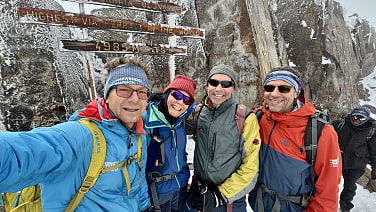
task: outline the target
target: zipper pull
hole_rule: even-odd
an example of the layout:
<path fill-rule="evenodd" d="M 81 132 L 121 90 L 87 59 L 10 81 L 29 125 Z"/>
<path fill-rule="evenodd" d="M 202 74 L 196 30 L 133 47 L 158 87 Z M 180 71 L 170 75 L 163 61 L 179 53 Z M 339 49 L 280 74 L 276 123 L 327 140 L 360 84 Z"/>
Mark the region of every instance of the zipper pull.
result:
<path fill-rule="evenodd" d="M 156 159 L 155 164 L 156 167 L 158 167 L 159 163 L 158 159 Z"/>

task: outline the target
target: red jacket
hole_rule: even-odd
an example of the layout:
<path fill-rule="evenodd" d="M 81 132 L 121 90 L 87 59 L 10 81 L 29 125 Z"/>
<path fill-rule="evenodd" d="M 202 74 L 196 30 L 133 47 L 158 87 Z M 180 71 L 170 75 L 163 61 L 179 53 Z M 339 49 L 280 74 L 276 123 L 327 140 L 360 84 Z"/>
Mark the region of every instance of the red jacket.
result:
<path fill-rule="evenodd" d="M 301 152 L 300 147 L 304 146 L 304 135 L 307 123 L 311 115 L 315 113 L 315 107 L 307 101 L 304 101 L 304 106 L 295 111 L 287 113 L 278 113 L 268 110 L 263 102 L 263 109 L 264 114 L 259 122 L 260 124 L 260 134 L 262 142 L 262 146 L 260 152 L 260 170 L 259 181 L 268 188 L 284 195 L 297 195 L 308 192 L 311 190 L 313 184 L 310 176 L 310 170 L 311 164 L 306 161 L 306 152 Z M 329 125 L 325 125 L 318 142 L 318 149 L 314 169 L 318 180 L 314 183 L 314 192 L 307 207 L 302 207 L 280 198 L 281 207 L 281 211 L 287 211 L 291 212 L 296 211 L 323 212 L 337 212 L 338 208 L 338 194 L 339 190 L 338 185 L 341 179 L 341 168 L 342 164 L 338 142 L 338 138 L 334 129 Z M 276 201 L 269 194 L 264 192 L 263 197 L 265 212 L 270 211 Z M 257 188 L 251 194 L 250 204 L 256 212 L 257 210 Z"/>

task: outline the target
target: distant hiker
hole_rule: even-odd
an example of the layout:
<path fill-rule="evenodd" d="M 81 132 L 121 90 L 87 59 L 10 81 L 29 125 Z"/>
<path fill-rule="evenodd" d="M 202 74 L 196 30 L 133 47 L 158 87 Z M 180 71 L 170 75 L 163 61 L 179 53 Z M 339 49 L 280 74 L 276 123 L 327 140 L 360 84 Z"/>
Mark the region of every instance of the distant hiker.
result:
<path fill-rule="evenodd" d="M 254 212 L 269 212 L 273 211 L 290 212 L 300 212 L 304 211 L 313 212 L 338 212 L 338 188 L 341 178 L 341 158 L 336 133 L 332 127 L 327 124 L 323 125 L 321 136 L 316 134 L 319 137 L 315 160 L 315 164 L 307 160 L 307 151 L 305 151 L 305 134 L 308 122 L 316 111 L 314 105 L 307 101 L 302 86 L 301 81 L 297 76 L 298 71 L 290 67 L 280 67 L 272 70 L 263 81 L 264 97 L 262 108 L 263 115 L 259 121 L 262 144 L 260 151 L 259 178 L 256 187 L 249 195 L 249 202 Z"/>
<path fill-rule="evenodd" d="M 372 181 L 376 179 L 376 137 L 374 134 L 376 126 L 376 121 L 370 117 L 371 113 L 369 109 L 365 107 L 355 107 L 350 114 L 332 123 L 338 134 L 339 140 L 339 144 L 342 154 L 343 165 L 342 170 L 343 178 L 344 180 L 343 189 L 340 195 L 340 207 L 343 212 L 348 212 L 355 206 L 351 203 L 356 193 L 356 181 L 364 174 L 366 166 L 368 163 L 372 166 L 371 177 Z"/>
<path fill-rule="evenodd" d="M 197 86 L 192 79 L 186 76 L 178 75 L 173 80 L 165 89 L 159 101 L 148 103 L 147 112 L 143 115 L 146 129 L 149 135 L 150 143 L 148 148 L 147 171 L 147 176 L 149 187 L 149 191 L 151 198 L 154 211 L 159 211 L 164 212 L 168 211 L 173 212 L 181 212 L 183 204 L 186 198 L 188 181 L 190 177 L 190 171 L 187 162 L 187 154 L 186 150 L 187 138 L 185 130 L 182 122 L 193 112 L 194 108 L 191 106 L 194 102 L 194 93 Z"/>
<path fill-rule="evenodd" d="M 0 132 L 0 192 L 15 192 L 29 186 L 40 184 L 41 190 L 43 211 L 64 211 L 80 188 L 89 167 L 93 149 L 93 154 L 103 151 L 107 152 L 102 173 L 80 202 L 75 211 L 143 211 L 150 207 L 150 202 L 145 174 L 147 143 L 143 121 L 141 117 L 145 110 L 150 92 L 145 66 L 139 62 L 124 58 L 115 58 L 106 65 L 114 67 L 113 63 L 122 61 L 123 65 L 110 69 L 104 88 L 104 98 L 98 98 L 89 103 L 86 108 L 77 111 L 70 117 L 68 121 L 51 127 L 41 127 L 25 132 Z M 79 119 L 88 119 L 98 127 L 103 132 L 106 142 L 106 151 L 99 141 L 95 143 L 97 147 L 93 148 L 93 135 L 88 127 L 78 122 Z M 86 191 L 93 179 L 88 179 L 81 189 L 82 192 Z M 116 169 L 105 173 L 106 168 L 119 165 Z"/>
<path fill-rule="evenodd" d="M 190 196 L 188 202 L 189 209 L 204 211 L 206 212 L 213 211 L 217 212 L 221 211 L 246 212 L 246 195 L 254 186 L 257 180 L 258 168 L 258 160 L 260 144 L 259 127 L 257 119 L 250 109 L 242 105 L 235 103 L 233 95 L 238 84 L 238 74 L 229 66 L 221 64 L 213 67 L 209 74 L 207 84 L 207 95 L 203 97 L 201 104 L 197 106 L 191 122 L 187 122 L 187 133 L 195 134 L 194 167 L 194 174 L 189 194 Z"/>

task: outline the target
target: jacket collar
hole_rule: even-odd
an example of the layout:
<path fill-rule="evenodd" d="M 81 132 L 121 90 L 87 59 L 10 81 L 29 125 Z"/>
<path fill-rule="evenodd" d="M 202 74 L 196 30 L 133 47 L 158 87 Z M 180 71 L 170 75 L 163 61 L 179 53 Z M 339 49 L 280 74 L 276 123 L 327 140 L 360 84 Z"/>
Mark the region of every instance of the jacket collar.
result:
<path fill-rule="evenodd" d="M 96 98 L 96 99 L 89 103 L 86 108 L 81 111 L 77 114 L 77 116 L 82 117 L 86 117 L 95 120 L 99 122 L 109 121 L 113 121 L 119 123 L 120 125 L 120 121 L 117 119 L 113 118 L 104 99 L 102 98 Z M 142 119 L 140 116 L 140 118 L 136 123 L 136 128 L 134 132 L 134 133 L 139 134 L 146 134 L 145 130 L 144 129 L 144 124 Z"/>

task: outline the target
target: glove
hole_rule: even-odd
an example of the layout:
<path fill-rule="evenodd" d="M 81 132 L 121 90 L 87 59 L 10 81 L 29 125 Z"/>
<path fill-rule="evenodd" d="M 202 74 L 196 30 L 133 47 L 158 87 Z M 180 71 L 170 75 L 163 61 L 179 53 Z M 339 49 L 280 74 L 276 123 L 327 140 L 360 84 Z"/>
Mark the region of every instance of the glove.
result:
<path fill-rule="evenodd" d="M 192 179 L 192 183 L 189 192 L 189 202 L 192 209 L 196 209 L 200 211 L 203 209 L 203 203 L 204 195 L 198 190 L 200 189 L 198 185 L 197 177 L 194 176 Z"/>
<path fill-rule="evenodd" d="M 152 206 L 150 206 L 145 210 L 141 212 L 149 212 L 153 211 L 154 207 Z"/>
<path fill-rule="evenodd" d="M 215 208 L 221 206 L 226 205 L 226 201 L 225 200 L 221 194 L 217 186 L 208 186 L 198 181 L 197 184 L 193 185 L 197 188 L 193 188 L 192 195 L 193 193 L 190 203 L 193 209 L 197 209 L 197 210 L 206 212 L 210 211 Z"/>
<path fill-rule="evenodd" d="M 373 169 L 372 167 L 371 176 L 371 180 L 376 180 L 376 169 Z"/>
<path fill-rule="evenodd" d="M 204 194 L 204 204 L 203 211 L 210 211 L 215 208 L 218 207 L 225 205 L 226 205 L 226 202 L 219 190 L 217 186 L 212 186 L 214 187 L 208 187 L 208 191 L 205 193 Z"/>

